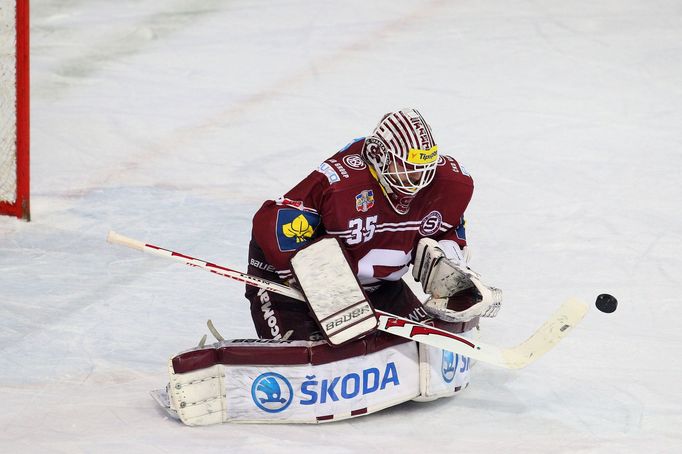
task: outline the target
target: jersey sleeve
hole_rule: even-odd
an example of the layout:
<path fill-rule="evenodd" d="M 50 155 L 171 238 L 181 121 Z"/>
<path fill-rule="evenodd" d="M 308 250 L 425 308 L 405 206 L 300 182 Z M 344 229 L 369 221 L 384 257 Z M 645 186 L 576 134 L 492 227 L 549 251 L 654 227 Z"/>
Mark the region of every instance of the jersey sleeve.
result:
<path fill-rule="evenodd" d="M 462 248 L 467 245 L 465 213 L 473 195 L 474 185 L 471 175 L 453 158 L 449 156 L 444 156 L 446 164 L 442 172 L 446 172 L 447 178 L 444 178 L 444 183 L 440 192 L 446 195 L 445 209 L 447 221 L 447 227 L 444 232 L 437 236 L 435 240 L 450 240 L 454 241 Z"/>
<path fill-rule="evenodd" d="M 462 248 L 467 245 L 466 236 L 466 222 L 463 215 L 458 224 L 449 229 L 444 233 L 437 238 L 437 240 L 450 240 L 454 241 Z"/>
<path fill-rule="evenodd" d="M 314 171 L 298 184 L 284 195 L 276 200 L 269 200 L 264 203 L 254 216 L 252 230 L 252 239 L 260 248 L 266 261 L 276 270 L 280 278 L 284 280 L 291 276 L 289 261 L 296 251 L 324 233 L 324 227 L 320 213 L 323 201 L 325 189 L 329 186 L 326 176 L 319 171 Z"/>

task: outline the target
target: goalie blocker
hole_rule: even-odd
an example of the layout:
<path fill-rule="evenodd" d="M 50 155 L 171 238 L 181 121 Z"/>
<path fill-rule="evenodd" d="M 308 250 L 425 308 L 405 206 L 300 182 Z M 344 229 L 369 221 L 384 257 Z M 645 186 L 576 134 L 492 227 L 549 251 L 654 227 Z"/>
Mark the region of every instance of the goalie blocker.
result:
<path fill-rule="evenodd" d="M 166 390 L 156 390 L 151 393 L 170 415 L 190 426 L 229 422 L 254 423 L 316 423 L 334 421 L 369 414 L 409 400 L 424 401 L 457 394 L 469 384 L 469 358 L 379 332 L 360 340 L 333 348 L 323 341 L 249 340 L 230 340 L 180 353 L 168 362 L 170 380 Z"/>
<path fill-rule="evenodd" d="M 312 314 L 321 329 L 324 336 L 330 344 L 337 346 L 361 337 L 377 329 L 377 320 L 374 310 L 350 265 L 337 238 L 332 237 L 322 238 L 300 250 L 293 256 L 290 262 L 297 282 L 301 289 Z"/>

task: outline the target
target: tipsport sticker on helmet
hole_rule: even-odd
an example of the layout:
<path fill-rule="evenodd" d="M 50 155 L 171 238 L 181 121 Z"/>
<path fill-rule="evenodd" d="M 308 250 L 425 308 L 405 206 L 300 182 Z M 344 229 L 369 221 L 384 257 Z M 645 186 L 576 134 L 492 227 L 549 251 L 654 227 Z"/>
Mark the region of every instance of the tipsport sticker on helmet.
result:
<path fill-rule="evenodd" d="M 437 146 L 434 146 L 427 150 L 410 149 L 408 154 L 407 161 L 413 164 L 430 164 L 434 162 L 438 159 L 438 151 Z"/>
<path fill-rule="evenodd" d="M 279 249 L 283 252 L 294 251 L 305 245 L 313 236 L 320 223 L 320 216 L 313 213 L 291 209 L 280 209 L 277 214 L 276 229 L 276 236 Z"/>

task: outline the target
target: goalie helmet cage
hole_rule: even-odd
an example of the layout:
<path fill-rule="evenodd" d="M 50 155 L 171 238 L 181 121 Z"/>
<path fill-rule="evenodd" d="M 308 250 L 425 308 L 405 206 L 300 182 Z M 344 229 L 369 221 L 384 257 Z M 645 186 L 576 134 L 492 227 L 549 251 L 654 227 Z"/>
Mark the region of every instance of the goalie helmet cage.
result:
<path fill-rule="evenodd" d="M 29 141 L 30 137 L 29 120 L 29 0 L 0 0 L 0 214 L 15 216 L 26 220 L 30 220 L 29 189 Z"/>

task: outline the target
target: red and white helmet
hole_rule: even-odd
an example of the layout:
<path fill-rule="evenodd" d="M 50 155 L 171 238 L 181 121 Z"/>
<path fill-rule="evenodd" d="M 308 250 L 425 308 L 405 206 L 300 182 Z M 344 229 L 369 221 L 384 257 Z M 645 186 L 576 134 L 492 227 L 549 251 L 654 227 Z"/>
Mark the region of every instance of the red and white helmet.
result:
<path fill-rule="evenodd" d="M 416 109 L 403 109 L 385 115 L 370 136 L 366 138 L 363 150 L 363 156 L 371 166 L 374 173 L 384 190 L 392 207 L 400 214 L 405 214 L 409 209 L 409 204 L 419 190 L 429 185 L 435 176 L 438 159 L 438 152 L 430 127 Z"/>

